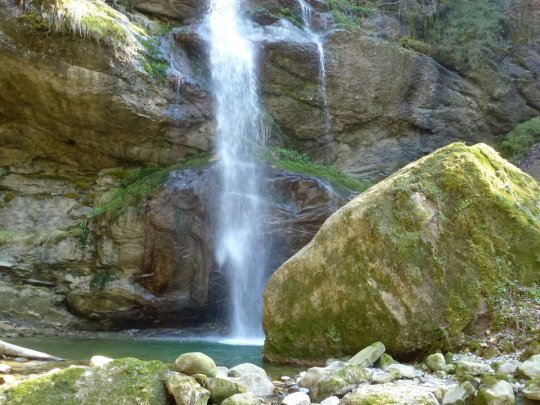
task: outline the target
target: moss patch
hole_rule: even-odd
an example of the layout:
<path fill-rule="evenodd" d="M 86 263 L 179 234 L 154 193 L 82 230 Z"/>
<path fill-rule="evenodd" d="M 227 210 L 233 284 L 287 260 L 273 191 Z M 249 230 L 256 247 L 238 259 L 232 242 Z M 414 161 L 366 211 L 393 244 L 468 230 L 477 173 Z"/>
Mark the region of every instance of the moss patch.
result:
<path fill-rule="evenodd" d="M 206 166 L 209 161 L 209 156 L 205 154 L 201 154 L 190 158 L 180 163 L 166 167 L 153 166 L 130 170 L 120 169 L 111 169 L 106 173 L 110 176 L 116 177 L 120 182 L 120 187 L 109 195 L 106 200 L 93 209 L 87 216 L 88 219 L 100 218 L 104 218 L 110 221 L 117 219 L 128 207 L 141 207 L 146 200 L 152 198 L 153 194 L 165 181 L 171 171 L 187 168 L 198 168 Z"/>
<path fill-rule="evenodd" d="M 500 146 L 501 153 L 507 158 L 515 162 L 516 162 L 524 158 L 534 144 L 540 141 L 540 117 L 536 117 L 519 125 L 506 135 Z"/>
<path fill-rule="evenodd" d="M 346 173 L 334 167 L 317 164 L 311 161 L 307 155 L 289 149 L 277 148 L 269 151 L 266 155 L 266 159 L 268 163 L 282 169 L 296 173 L 315 177 L 329 183 L 338 194 L 347 195 L 353 192 L 361 192 L 365 190 L 370 186 L 370 182 L 366 180 L 364 181 L 356 180 Z"/>
<path fill-rule="evenodd" d="M 117 359 L 103 367 L 85 368 L 69 368 L 53 374 L 41 376 L 27 380 L 0 393 L 0 403 L 3 398 L 6 403 L 15 405 L 20 404 L 28 405 L 59 404 L 73 405 L 84 404 L 140 404 L 152 405 L 167 404 L 167 394 L 164 387 L 163 378 L 167 368 L 163 363 L 156 361 L 150 361 L 146 362 L 131 358 Z"/>
<path fill-rule="evenodd" d="M 532 286 L 540 281 L 540 184 L 504 160 L 492 149 L 485 145 L 467 146 L 457 142 L 405 167 L 386 180 L 370 188 L 327 220 L 310 244 L 287 262 L 271 277 L 266 287 L 264 304 L 265 356 L 273 360 L 320 359 L 354 353 L 375 341 L 382 341 L 390 353 L 400 356 L 414 354 L 433 347 L 445 347 L 457 342 L 463 329 L 473 320 L 482 302 L 491 303 L 506 293 L 497 286 L 515 279 L 520 286 Z M 498 308 L 490 303 L 491 314 L 495 318 Z"/>

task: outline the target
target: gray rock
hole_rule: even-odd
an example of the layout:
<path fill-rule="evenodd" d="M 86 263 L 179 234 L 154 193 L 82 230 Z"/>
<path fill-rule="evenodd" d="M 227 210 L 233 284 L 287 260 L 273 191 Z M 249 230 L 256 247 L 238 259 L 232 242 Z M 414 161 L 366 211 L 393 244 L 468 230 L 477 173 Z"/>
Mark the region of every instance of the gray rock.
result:
<path fill-rule="evenodd" d="M 416 375 L 416 370 L 414 367 L 406 365 L 400 364 L 390 364 L 386 369 L 386 371 L 398 376 L 398 378 L 410 379 L 414 379 Z"/>
<path fill-rule="evenodd" d="M 283 405 L 309 405 L 311 401 L 310 402 L 310 397 L 306 394 L 302 392 L 295 392 L 297 393 L 293 393 L 286 396 L 281 403 Z"/>
<path fill-rule="evenodd" d="M 236 381 L 244 386 L 247 390 L 249 392 L 257 396 L 269 396 L 273 394 L 275 388 L 272 382 L 268 378 L 264 377 L 259 374 L 244 374 L 236 379 Z"/>
<path fill-rule="evenodd" d="M 476 402 L 483 405 L 514 405 L 515 401 L 514 392 L 511 384 L 503 380 L 497 380 L 492 377 L 488 379 L 483 379 L 482 383 L 479 388 L 475 400 Z"/>
<path fill-rule="evenodd" d="M 331 396 L 320 402 L 320 405 L 338 405 L 340 401 L 340 399 L 339 398 L 335 396 Z"/>
<path fill-rule="evenodd" d="M 202 353 L 198 352 L 193 352 L 191 353 L 185 353 L 179 356 L 176 360 L 174 365 L 174 369 L 179 372 L 185 374 L 189 376 L 196 374 L 203 374 L 209 377 L 216 377 L 216 366 L 214 361 L 208 356 Z"/>
<path fill-rule="evenodd" d="M 466 405 L 470 399 L 474 397 L 476 390 L 470 382 L 466 381 L 456 387 L 452 388 L 445 393 L 443 398 L 442 405 Z"/>
<path fill-rule="evenodd" d="M 436 371 L 444 371 L 446 366 L 446 361 L 444 355 L 441 353 L 437 353 L 430 355 L 426 358 L 425 363 L 429 370 L 433 372 Z"/>
<path fill-rule="evenodd" d="M 380 385 L 363 385 L 356 390 L 346 395 L 339 405 L 379 404 L 385 404 L 408 405 L 414 404 L 433 405 L 439 405 L 439 403 L 433 394 L 429 389 L 415 385 L 395 384 L 384 384 Z"/>
<path fill-rule="evenodd" d="M 265 402 L 251 393 L 243 393 L 241 394 L 236 394 L 224 400 L 220 405 L 259 405 Z"/>
<path fill-rule="evenodd" d="M 298 382 L 299 387 L 309 388 L 309 395 L 312 401 L 318 402 L 330 396 L 336 395 L 339 391 L 345 388 L 349 389 L 354 384 L 359 384 L 371 381 L 371 377 L 363 367 L 349 363 L 339 362 L 335 362 L 324 368 L 316 367 L 310 368 L 302 378 Z"/>
<path fill-rule="evenodd" d="M 258 375 L 264 378 L 268 378 L 265 370 L 258 366 L 250 363 L 244 363 L 233 367 L 229 370 L 227 375 L 230 377 L 240 377 L 246 375 Z"/>
<path fill-rule="evenodd" d="M 540 376 L 540 354 L 532 356 L 527 360 L 522 363 L 518 366 L 518 370 L 519 374 L 531 379 L 535 378 Z"/>
<path fill-rule="evenodd" d="M 511 376 L 515 374 L 518 366 L 516 364 L 509 362 L 505 362 L 507 363 L 503 363 L 496 369 L 497 373 L 509 375 Z"/>
<path fill-rule="evenodd" d="M 376 342 L 360 351 L 348 361 L 349 363 L 362 366 L 363 367 L 370 367 L 383 355 L 385 351 L 385 345 L 381 342 Z"/>
<path fill-rule="evenodd" d="M 167 390 L 174 398 L 177 405 L 206 405 L 210 397 L 209 391 L 201 387 L 194 378 L 176 372 L 166 373 L 164 380 Z"/>

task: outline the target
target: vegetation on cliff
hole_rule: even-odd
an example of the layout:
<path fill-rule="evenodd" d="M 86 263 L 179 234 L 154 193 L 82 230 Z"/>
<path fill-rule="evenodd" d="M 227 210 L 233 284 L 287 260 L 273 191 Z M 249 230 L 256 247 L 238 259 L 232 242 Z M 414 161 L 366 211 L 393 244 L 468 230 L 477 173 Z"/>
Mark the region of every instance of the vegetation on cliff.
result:
<path fill-rule="evenodd" d="M 485 145 L 468 146 L 453 143 L 405 167 L 386 180 L 370 188 L 331 217 L 308 245 L 276 271 L 267 284 L 264 303 L 265 356 L 272 360 L 319 359 L 351 353 L 374 341 L 383 341 L 392 354 L 405 355 L 421 351 L 432 345 L 446 346 L 454 344 L 482 306 L 487 305 L 490 319 L 505 320 L 498 313 L 505 305 L 500 305 L 514 285 L 531 285 L 540 281 L 538 270 L 540 266 L 540 184 L 504 160 L 492 149 Z"/>
<path fill-rule="evenodd" d="M 362 25 L 363 19 L 371 16 L 379 11 L 394 15 L 409 27 L 410 37 L 401 37 L 401 42 L 405 47 L 430 55 L 443 64 L 459 70 L 482 70 L 493 64 L 497 55 L 504 54 L 510 47 L 531 41 L 535 27 L 527 19 L 528 7 L 527 2 L 522 0 L 482 0 L 473 2 L 468 0 L 433 1 L 419 0 L 401 0 L 393 2 L 378 0 L 330 0 L 329 6 L 338 26 L 349 27 Z"/>
<path fill-rule="evenodd" d="M 500 147 L 503 156 L 516 162 L 524 158 L 534 144 L 540 141 L 540 116 L 523 123 L 519 125 L 506 135 L 506 136 Z"/>

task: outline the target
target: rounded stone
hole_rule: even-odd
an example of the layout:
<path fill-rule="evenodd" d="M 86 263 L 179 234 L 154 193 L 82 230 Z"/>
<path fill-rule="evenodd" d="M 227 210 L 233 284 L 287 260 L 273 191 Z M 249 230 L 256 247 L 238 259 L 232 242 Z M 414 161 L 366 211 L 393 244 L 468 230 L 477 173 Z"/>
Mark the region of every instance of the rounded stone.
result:
<path fill-rule="evenodd" d="M 192 352 L 190 353 L 185 353 L 179 356 L 176 360 L 173 368 L 177 371 L 190 376 L 196 374 L 203 374 L 209 377 L 216 377 L 216 365 L 214 361 L 208 356 L 203 353 L 197 352 Z"/>

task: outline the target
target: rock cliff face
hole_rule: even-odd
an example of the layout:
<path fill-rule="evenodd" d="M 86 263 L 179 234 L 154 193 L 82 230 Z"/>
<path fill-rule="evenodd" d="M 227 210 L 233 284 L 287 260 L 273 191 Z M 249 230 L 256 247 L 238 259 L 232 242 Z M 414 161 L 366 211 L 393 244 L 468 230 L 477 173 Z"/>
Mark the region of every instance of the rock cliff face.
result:
<path fill-rule="evenodd" d="M 144 203 L 129 201 L 119 217 L 93 216 L 97 207 L 121 186 L 121 173 L 151 167 L 167 167 L 200 152 L 212 152 L 214 131 L 203 30 L 199 30 L 207 2 L 187 0 L 127 1 L 123 10 L 152 36 L 137 59 L 121 57 L 116 48 L 94 40 L 47 29 L 18 7 L 20 1 L 7 0 L 0 4 L 0 260 L 1 315 L 8 320 L 80 328 L 96 326 L 145 325 L 198 322 L 223 306 L 223 276 L 214 270 L 211 250 L 213 169 L 177 172 L 155 196 L 154 189 L 139 193 Z M 497 142 L 510 128 L 540 112 L 540 51 L 538 42 L 519 48 L 520 65 L 513 60 L 497 61 L 499 69 L 488 77 L 465 76 L 448 70 L 429 57 L 403 48 L 396 42 L 408 29 L 391 17 L 379 14 L 365 21 L 361 29 L 336 30 L 324 1 L 311 0 L 317 27 L 329 26 L 325 41 L 332 142 L 324 139 L 324 118 L 317 49 L 298 25 L 299 6 L 296 0 L 252 0 L 246 3 L 246 14 L 252 18 L 260 43 L 260 71 L 261 91 L 269 119 L 270 143 L 306 152 L 317 161 L 328 159 L 357 176 L 379 180 L 409 162 L 455 140 Z M 267 185 L 276 196 L 269 239 L 276 252 L 274 268 L 306 243 L 333 209 L 333 192 L 314 179 L 274 170 Z M 526 166 L 536 168 L 534 154 Z"/>
<path fill-rule="evenodd" d="M 117 193 L 118 181 L 111 173 L 103 172 L 95 184 L 86 184 L 87 190 L 80 196 L 69 182 L 15 174 L 9 174 L 0 178 L 0 187 L 14 197 L 0 206 L 0 285 L 3 301 L 1 312 L 4 320 L 33 324 L 86 329 L 99 328 L 166 326 L 189 326 L 205 321 L 221 322 L 220 313 L 227 305 L 227 285 L 223 275 L 216 271 L 213 253 L 213 231 L 215 204 L 219 204 L 216 194 L 216 176 L 213 168 L 189 169 L 173 172 L 154 198 L 124 209 L 116 218 L 106 216 L 89 219 L 89 210 L 82 201 L 88 194 L 96 193 L 98 201 L 104 193 Z M 272 169 L 266 185 L 274 198 L 270 209 L 268 242 L 273 252 L 274 269 L 309 241 L 321 224 L 342 200 L 327 186 L 316 179 Z"/>
<path fill-rule="evenodd" d="M 452 144 L 412 163 L 357 197 L 329 218 L 312 241 L 272 275 L 265 289 L 263 323 L 266 336 L 264 356 L 272 361 L 319 360 L 352 353 L 374 341 L 382 341 L 391 355 L 406 356 L 431 348 L 451 345 L 469 323 L 483 318 L 491 321 L 497 317 L 498 306 L 513 282 L 528 285 L 539 282 L 540 220 L 540 184 L 503 159 L 491 148 L 483 144 L 467 147 L 463 144 Z"/>

